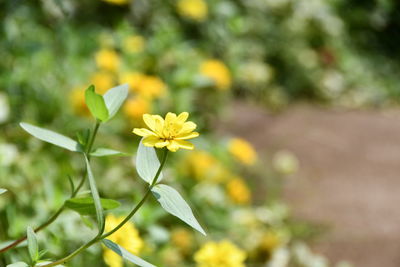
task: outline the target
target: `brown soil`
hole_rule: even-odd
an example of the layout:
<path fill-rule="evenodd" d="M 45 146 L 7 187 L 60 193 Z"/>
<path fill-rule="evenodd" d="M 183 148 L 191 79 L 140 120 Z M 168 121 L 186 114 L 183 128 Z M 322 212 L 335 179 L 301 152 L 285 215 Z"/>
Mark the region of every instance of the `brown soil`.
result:
<path fill-rule="evenodd" d="M 280 114 L 272 115 L 263 109 L 237 102 L 234 107 L 232 116 L 226 123 L 224 127 L 226 131 L 250 140 L 261 151 L 275 151 L 281 149 L 287 149 L 295 153 L 300 160 L 301 170 L 288 180 L 285 190 L 285 197 L 290 204 L 296 216 L 312 221 L 331 225 L 332 229 L 324 239 L 316 245 L 315 250 L 324 254 L 333 262 L 347 260 L 360 267 L 400 267 L 400 206 L 400 165 L 400 110 L 378 111 L 343 111 L 306 106 L 295 106 Z"/>

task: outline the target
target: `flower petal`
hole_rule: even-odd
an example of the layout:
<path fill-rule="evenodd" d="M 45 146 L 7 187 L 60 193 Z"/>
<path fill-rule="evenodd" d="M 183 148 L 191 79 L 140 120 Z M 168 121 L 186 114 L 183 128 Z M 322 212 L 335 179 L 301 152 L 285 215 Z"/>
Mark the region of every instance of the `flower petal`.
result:
<path fill-rule="evenodd" d="M 169 145 L 170 141 L 166 140 L 167 141 L 162 140 L 158 142 L 155 144 L 156 149 L 157 148 L 162 148 L 168 145 Z"/>
<path fill-rule="evenodd" d="M 195 149 L 194 148 L 194 145 L 191 143 L 187 141 L 183 140 L 175 140 L 178 144 L 180 148 L 191 150 Z"/>
<path fill-rule="evenodd" d="M 196 129 L 197 125 L 194 123 L 190 121 L 189 122 L 185 122 L 182 126 L 182 127 L 178 135 L 181 135 L 189 133 Z"/>
<path fill-rule="evenodd" d="M 159 115 L 143 114 L 143 119 L 146 124 L 152 131 L 156 131 L 156 121 L 159 120 L 163 122 L 163 118 L 160 116 Z"/>
<path fill-rule="evenodd" d="M 175 113 L 168 112 L 165 117 L 165 125 L 168 125 L 175 122 L 177 117 Z"/>
<path fill-rule="evenodd" d="M 155 133 L 145 128 L 134 128 L 133 131 L 134 134 L 145 137 L 148 136 L 154 135 L 155 137 Z"/>
<path fill-rule="evenodd" d="M 167 147 L 170 151 L 175 152 L 179 149 L 180 146 L 179 145 L 177 141 L 173 140 L 172 139 L 169 143 L 169 145 Z"/>
<path fill-rule="evenodd" d="M 147 146 L 148 147 L 154 147 L 157 143 L 162 142 L 164 141 L 157 136 L 151 135 L 153 136 L 149 136 L 145 137 L 142 141 L 143 145 Z"/>
<path fill-rule="evenodd" d="M 180 134 L 173 139 L 179 140 L 182 140 L 194 138 L 199 136 L 199 133 L 197 132 L 192 132 L 190 133 Z"/>
<path fill-rule="evenodd" d="M 177 118 L 177 120 L 178 122 L 183 124 L 188 118 L 189 117 L 189 113 L 187 112 L 183 112 L 179 114 Z"/>

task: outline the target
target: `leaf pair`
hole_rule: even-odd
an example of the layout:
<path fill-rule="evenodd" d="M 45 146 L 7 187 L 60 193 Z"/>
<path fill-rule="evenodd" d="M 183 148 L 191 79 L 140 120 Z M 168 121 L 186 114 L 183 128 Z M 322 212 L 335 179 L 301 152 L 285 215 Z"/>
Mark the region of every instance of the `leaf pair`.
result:
<path fill-rule="evenodd" d="M 85 92 L 85 98 L 86 104 L 92 115 L 97 119 L 103 122 L 110 120 L 117 112 L 122 104 L 125 100 L 128 94 L 128 85 L 124 84 L 113 88 L 107 91 L 104 96 L 100 95 L 95 92 L 95 88 L 92 84 Z"/>
<path fill-rule="evenodd" d="M 152 188 L 152 192 L 165 211 L 177 217 L 201 233 L 207 235 L 194 216 L 190 207 L 177 191 L 172 187 L 162 184 L 157 184 Z M 152 184 L 154 178 L 160 166 L 160 163 L 154 148 L 144 146 L 141 140 L 138 149 L 136 159 L 136 168 L 139 175 L 143 180 L 150 184 Z M 161 181 L 163 177 L 161 172 L 157 182 Z"/>

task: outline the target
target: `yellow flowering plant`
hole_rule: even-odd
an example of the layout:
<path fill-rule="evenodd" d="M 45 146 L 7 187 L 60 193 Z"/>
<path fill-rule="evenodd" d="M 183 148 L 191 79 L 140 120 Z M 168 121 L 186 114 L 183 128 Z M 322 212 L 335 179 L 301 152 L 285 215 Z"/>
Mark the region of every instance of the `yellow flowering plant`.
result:
<path fill-rule="evenodd" d="M 133 132 L 143 137 L 139 144 L 136 156 L 136 169 L 140 178 L 147 182 L 147 189 L 144 195 L 138 203 L 132 207 L 130 212 L 126 216 L 118 217 L 111 215 L 105 216 L 105 212 L 114 209 L 120 205 L 117 200 L 102 198 L 97 188 L 97 180 L 92 169 L 91 162 L 93 157 L 99 157 L 126 154 L 116 150 L 107 148 L 100 148 L 94 149 L 94 143 L 100 126 L 112 119 L 128 97 L 128 85 L 124 84 L 106 91 L 104 95 L 98 94 L 93 85 L 86 89 L 84 93 L 86 106 L 96 121 L 94 129 L 87 134 L 78 134 L 78 141 L 53 131 L 25 123 L 20 124 L 25 131 L 38 139 L 73 152 L 81 154 L 86 169 L 77 184 L 70 178 L 72 191 L 70 196 L 52 217 L 41 225 L 33 229 L 28 226 L 27 234 L 0 249 L 0 254 L 8 251 L 27 239 L 31 264 L 20 262 L 14 266 L 60 266 L 96 243 L 102 242 L 106 250 L 103 255 L 106 263 L 112 267 L 121 267 L 123 259 L 143 267 L 150 267 L 155 266 L 137 256 L 143 246 L 143 242 L 131 219 L 143 205 L 149 196 L 153 195 L 165 211 L 175 216 L 196 230 L 205 235 L 205 232 L 194 216 L 192 210 L 176 189 L 170 186 L 160 183 L 163 178 L 162 171 L 166 163 L 168 152 L 175 152 L 179 149 L 193 149 L 194 145 L 185 140 L 196 137 L 200 134 L 194 131 L 196 124 L 187 120 L 189 115 L 186 111 L 178 115 L 169 112 L 163 120 L 162 116 L 145 114 L 142 118 L 150 129 L 140 128 L 135 128 Z M 97 223 L 97 234 L 91 239 L 71 253 L 58 260 L 50 261 L 42 260 L 44 253 L 39 250 L 36 233 L 42 230 L 55 221 L 65 209 L 71 209 L 82 215 L 94 216 Z M 88 182 L 91 196 L 83 197 L 78 194 L 84 186 L 86 180 Z M 155 148 L 160 149 L 162 156 L 160 163 Z"/>

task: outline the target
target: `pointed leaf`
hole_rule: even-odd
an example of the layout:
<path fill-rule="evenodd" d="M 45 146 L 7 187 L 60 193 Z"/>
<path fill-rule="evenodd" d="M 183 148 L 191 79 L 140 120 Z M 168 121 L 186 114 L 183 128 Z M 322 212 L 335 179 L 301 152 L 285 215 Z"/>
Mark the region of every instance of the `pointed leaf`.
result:
<path fill-rule="evenodd" d="M 1 188 L 0 189 L 0 195 L 8 191 L 7 189 Z"/>
<path fill-rule="evenodd" d="M 107 156 L 120 155 L 127 155 L 126 153 L 119 151 L 111 149 L 105 148 L 98 148 L 89 154 L 92 156 L 99 157 Z"/>
<path fill-rule="evenodd" d="M 123 84 L 113 88 L 109 90 L 105 93 L 104 98 L 105 104 L 108 110 L 108 119 L 106 120 L 110 120 L 116 114 L 127 97 L 128 95 L 128 86 L 127 84 Z"/>
<path fill-rule="evenodd" d="M 85 197 L 83 198 L 76 198 L 68 199 L 65 203 L 66 207 L 75 211 L 82 215 L 95 215 L 96 211 L 93 199 L 92 197 Z M 118 201 L 111 199 L 107 199 L 101 198 L 100 201 L 103 209 L 105 210 L 109 210 L 117 208 L 121 205 Z"/>
<path fill-rule="evenodd" d="M 5 267 L 29 267 L 29 265 L 27 263 L 23 262 L 15 262 L 17 263 L 10 264 Z"/>
<path fill-rule="evenodd" d="M 84 154 L 85 158 L 86 166 L 87 170 L 90 188 L 94 203 L 96 214 L 98 225 L 99 231 L 103 231 L 105 222 L 104 219 L 103 210 L 99 195 L 95 181 L 89 162 L 87 157 Z"/>
<path fill-rule="evenodd" d="M 39 251 L 38 244 L 37 240 L 36 235 L 32 228 L 28 226 L 27 228 L 27 232 L 28 248 L 30 257 L 32 261 L 32 262 L 36 262 L 39 258 Z"/>
<path fill-rule="evenodd" d="M 142 142 L 143 138 L 140 142 L 137 153 L 136 158 L 136 168 L 138 173 L 141 178 L 150 184 L 151 184 L 160 166 L 160 163 L 154 148 L 152 147 L 145 147 Z M 163 177 L 164 176 L 161 172 L 157 181 L 161 181 Z"/>
<path fill-rule="evenodd" d="M 156 267 L 156 266 L 150 263 L 149 263 L 142 259 L 132 254 L 128 251 L 122 247 L 108 239 L 105 239 L 101 241 L 105 246 L 112 250 L 123 258 L 139 266 L 144 267 Z"/>
<path fill-rule="evenodd" d="M 159 184 L 154 186 L 152 190 L 153 194 L 164 209 L 164 210 L 180 219 L 201 233 L 207 235 L 194 216 L 190 207 L 177 191 L 173 188 L 169 186 L 163 184 Z"/>
<path fill-rule="evenodd" d="M 90 111 L 93 116 L 101 121 L 105 121 L 107 120 L 109 115 L 107 107 L 106 107 L 104 99 L 102 95 L 95 93 L 95 88 L 92 84 L 90 87 L 86 89 L 85 94 L 85 100 L 86 104 Z"/>
<path fill-rule="evenodd" d="M 52 144 L 75 152 L 81 152 L 81 148 L 79 144 L 74 140 L 70 138 L 55 132 L 42 128 L 26 123 L 21 122 L 20 125 L 24 130 L 33 136 L 41 140 Z"/>

